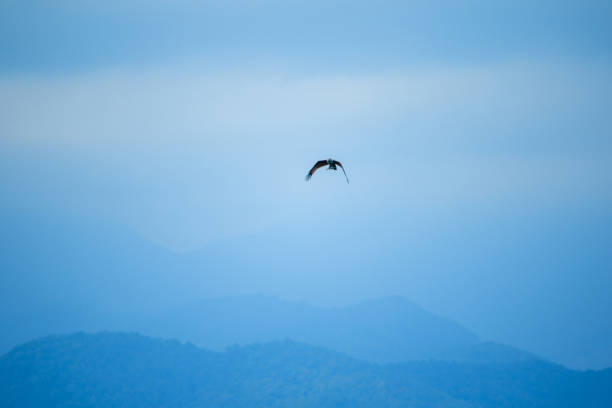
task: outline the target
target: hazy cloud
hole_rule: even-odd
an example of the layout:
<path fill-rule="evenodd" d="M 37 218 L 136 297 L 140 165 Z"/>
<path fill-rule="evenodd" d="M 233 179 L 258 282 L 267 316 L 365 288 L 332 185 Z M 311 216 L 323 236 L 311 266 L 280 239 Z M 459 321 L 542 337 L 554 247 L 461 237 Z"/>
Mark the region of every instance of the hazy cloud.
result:
<path fill-rule="evenodd" d="M 109 186 L 94 198 L 97 205 L 130 220 L 147 213 L 140 225 L 163 219 L 169 223 L 154 238 L 163 243 L 165 235 L 186 235 L 196 242 L 192 219 L 204 219 L 209 227 L 197 226 L 210 239 L 235 225 L 259 227 L 274 223 L 279 211 L 269 203 L 282 203 L 288 208 L 298 208 L 309 186 L 301 180 L 313 159 L 335 155 L 348 161 L 350 175 L 363 187 L 355 198 L 372 210 L 392 200 L 407 200 L 419 208 L 449 199 L 485 205 L 506 201 L 537 203 L 608 199 L 610 142 L 609 125 L 603 111 L 611 102 L 608 65 L 590 65 L 511 62 L 487 66 L 408 69 L 391 72 L 354 75 L 304 75 L 288 71 L 210 71 L 176 67 L 143 71 L 109 71 L 67 78 L 26 77 L 1 81 L 0 132 L 4 147 L 12 149 L 15 168 L 4 178 L 29 177 L 47 178 L 43 185 L 66 189 L 61 202 L 69 196 L 80 202 L 97 188 L 76 189 L 61 176 L 78 167 L 82 185 Z M 37 176 L 32 176 L 31 160 L 39 162 Z M 65 169 L 54 173 L 45 166 Z M 39 157 L 28 157 L 37 148 Z M 52 203 L 55 189 L 49 190 Z"/>

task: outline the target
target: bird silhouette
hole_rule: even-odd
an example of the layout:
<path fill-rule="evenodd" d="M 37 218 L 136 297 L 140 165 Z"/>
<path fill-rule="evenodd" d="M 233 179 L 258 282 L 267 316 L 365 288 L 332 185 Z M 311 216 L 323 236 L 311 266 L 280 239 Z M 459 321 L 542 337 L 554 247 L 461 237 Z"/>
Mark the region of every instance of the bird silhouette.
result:
<path fill-rule="evenodd" d="M 306 180 L 309 181 L 315 172 L 320 168 L 325 166 L 329 166 L 327 170 L 337 170 L 337 165 L 341 168 L 345 176 L 347 183 L 349 183 L 349 180 L 344 169 L 343 165 L 338 161 L 330 158 L 326 160 L 321 160 L 317 161 L 307 174 L 306 176 Z"/>

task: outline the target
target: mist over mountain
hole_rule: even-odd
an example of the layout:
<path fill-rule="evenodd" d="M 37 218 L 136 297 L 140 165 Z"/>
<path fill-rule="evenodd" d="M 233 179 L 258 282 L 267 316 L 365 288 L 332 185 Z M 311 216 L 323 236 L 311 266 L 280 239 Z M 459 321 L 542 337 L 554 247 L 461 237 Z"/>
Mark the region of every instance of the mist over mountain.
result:
<path fill-rule="evenodd" d="M 496 350 L 499 355 L 473 352 L 480 342 L 477 335 L 451 320 L 437 316 L 400 297 L 390 297 L 366 301 L 344 307 L 327 307 L 263 296 L 238 296 L 198 301 L 197 287 L 191 286 L 195 274 L 204 274 L 209 279 L 218 274 L 240 274 L 239 266 L 233 268 L 226 264 L 235 258 L 220 251 L 214 256 L 200 258 L 201 254 L 178 255 L 158 248 L 114 224 L 61 224 L 45 218 L 27 219 L 13 218 L 4 222 L 4 233 L 12 238 L 3 241 L 3 263 L 15 273 L 3 285 L 2 329 L 1 344 L 5 350 L 33 337 L 82 330 L 134 330 L 151 335 L 188 341 L 205 348 L 220 351 L 232 345 L 291 339 L 329 348 L 366 361 L 383 362 L 421 361 L 430 359 L 475 361 L 504 358 L 514 360 L 516 352 L 510 347 Z M 23 249 L 37 247 L 37 257 L 29 257 Z M 36 284 L 49 280 L 54 283 L 41 287 Z M 215 259 L 224 264 L 215 266 Z"/>
<path fill-rule="evenodd" d="M 185 286 L 177 288 L 169 272 L 175 269 L 176 261 L 173 254 L 147 242 L 119 225 L 102 220 L 90 219 L 75 222 L 69 217 L 58 218 L 46 216 L 24 216 L 9 214 L 0 218 L 0 262 L 6 273 L 0 274 L 0 294 L 2 305 L 0 309 L 0 348 L 4 351 L 17 343 L 46 334 L 125 327 L 137 316 L 167 307 L 171 298 L 175 299 L 189 289 Z M 149 302 L 154 296 L 159 302 Z"/>
<path fill-rule="evenodd" d="M 480 342 L 478 343 L 464 347 L 447 349 L 433 356 L 432 360 L 437 360 L 447 362 L 452 362 L 478 364 L 501 363 L 513 363 L 533 361 L 543 361 L 543 359 L 531 353 L 505 345 L 492 342 Z"/>
<path fill-rule="evenodd" d="M 363 285 L 364 276 L 374 279 L 376 274 L 395 274 L 404 285 L 412 272 L 390 263 L 384 265 L 374 262 L 375 257 L 398 256 L 399 248 L 383 248 L 381 243 L 360 247 L 342 246 L 343 231 L 326 234 L 338 244 L 308 242 L 309 234 L 283 231 L 217 242 L 200 251 L 178 254 L 148 242 L 121 225 L 106 219 L 39 216 L 17 213 L 1 217 L 0 263 L 8 273 L 1 274 L 0 350 L 5 351 L 19 343 L 48 334 L 106 330 L 133 330 L 152 335 L 189 341 L 207 348 L 222 350 L 229 345 L 289 338 L 327 347 L 370 361 L 391 362 L 437 359 L 459 361 L 498 361 L 531 358 L 510 347 L 478 345 L 478 339 L 491 339 L 447 319 L 441 318 L 397 297 L 388 297 L 389 290 L 375 285 L 368 292 Z M 586 347 L 564 353 L 534 352 L 538 357 L 565 356 L 568 362 L 599 357 L 607 352 L 605 336 Z M 310 306 L 308 302 L 285 301 L 274 297 L 282 294 L 295 299 L 336 300 L 337 306 Z M 514 317 L 508 316 L 497 324 L 506 323 L 506 331 L 520 326 Z M 477 296 L 453 299 L 458 308 L 466 308 L 467 300 L 479 302 Z M 425 255 L 415 245 L 411 250 L 412 264 Z M 364 296 L 347 297 L 344 284 L 353 284 L 351 290 Z M 570 340 L 577 330 L 568 324 L 564 328 Z M 431 265 L 422 264 L 423 270 L 436 274 Z M 514 345 L 509 337 L 495 342 Z M 274 296 L 242 296 L 251 292 Z M 368 297 L 381 300 L 363 302 Z M 481 310 L 486 316 L 494 312 Z M 451 282 L 457 279 L 447 274 Z M 560 358 L 552 361 L 567 362 Z"/>
<path fill-rule="evenodd" d="M 353 306 L 332 308 L 312 306 L 303 302 L 291 302 L 269 297 L 257 296 L 239 297 L 196 302 L 188 307 L 173 310 L 157 317 L 150 325 L 139 329 L 145 333 L 188 341 L 202 347 L 220 351 L 231 345 L 291 339 L 332 349 L 366 361 L 385 362 L 418 361 L 445 355 L 453 350 L 463 350 L 478 343 L 477 336 L 453 321 L 436 316 L 399 297 L 378 299 L 360 303 Z"/>
<path fill-rule="evenodd" d="M 508 364 L 419 363 L 384 365 L 365 363 L 325 349 L 288 341 L 234 347 L 223 353 L 212 352 L 174 341 L 153 339 L 133 334 L 110 333 L 80 334 L 48 337 L 27 343 L 0 357 L 0 400 L 3 406 L 38 407 L 86 406 L 90 407 L 117 406 L 143 407 L 148 406 L 281 406 L 352 406 L 375 407 L 406 406 L 425 407 L 607 407 L 612 401 L 612 370 L 589 372 L 572 371 L 556 365 L 537 361 Z"/>

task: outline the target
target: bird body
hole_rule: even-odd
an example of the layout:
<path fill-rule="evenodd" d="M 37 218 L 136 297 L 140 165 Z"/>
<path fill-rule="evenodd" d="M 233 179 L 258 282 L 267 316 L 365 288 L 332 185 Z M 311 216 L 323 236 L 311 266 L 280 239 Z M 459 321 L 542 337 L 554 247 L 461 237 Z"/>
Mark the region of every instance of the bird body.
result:
<path fill-rule="evenodd" d="M 338 161 L 330 158 L 326 160 L 321 160 L 317 161 L 311 169 L 306 176 L 306 180 L 309 181 L 315 172 L 320 168 L 325 166 L 329 166 L 327 170 L 337 170 L 337 166 L 340 166 L 346 178 L 347 183 L 349 183 L 349 180 L 344 169 L 343 165 Z"/>

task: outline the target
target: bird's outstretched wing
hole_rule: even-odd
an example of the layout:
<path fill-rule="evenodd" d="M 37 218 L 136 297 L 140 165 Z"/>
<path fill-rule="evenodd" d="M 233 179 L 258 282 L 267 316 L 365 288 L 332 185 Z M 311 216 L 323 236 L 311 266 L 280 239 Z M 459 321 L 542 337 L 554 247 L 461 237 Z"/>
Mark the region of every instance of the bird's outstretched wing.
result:
<path fill-rule="evenodd" d="M 306 180 L 308 181 L 316 171 L 317 170 L 322 167 L 328 164 L 327 160 L 320 160 L 315 163 L 315 164 L 306 175 Z"/>
<path fill-rule="evenodd" d="M 334 159 L 334 164 L 335 164 L 341 167 L 345 176 L 347 183 L 348 185 L 349 181 L 348 176 L 347 176 L 345 171 L 342 165 L 339 161 L 335 160 Z"/>

